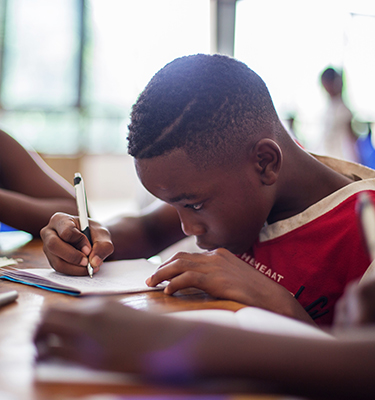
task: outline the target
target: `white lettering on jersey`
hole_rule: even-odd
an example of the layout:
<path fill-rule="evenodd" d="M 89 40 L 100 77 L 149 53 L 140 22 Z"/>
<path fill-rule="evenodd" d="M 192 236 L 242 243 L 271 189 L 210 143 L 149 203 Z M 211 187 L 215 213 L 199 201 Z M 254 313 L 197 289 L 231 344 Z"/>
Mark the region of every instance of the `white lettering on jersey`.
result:
<path fill-rule="evenodd" d="M 279 283 L 283 278 L 284 280 L 284 276 L 272 271 L 272 269 L 261 263 L 256 261 L 255 258 L 250 255 L 246 253 L 244 253 L 240 258 L 247 263 L 263 274 L 267 276 L 275 281 Z"/>

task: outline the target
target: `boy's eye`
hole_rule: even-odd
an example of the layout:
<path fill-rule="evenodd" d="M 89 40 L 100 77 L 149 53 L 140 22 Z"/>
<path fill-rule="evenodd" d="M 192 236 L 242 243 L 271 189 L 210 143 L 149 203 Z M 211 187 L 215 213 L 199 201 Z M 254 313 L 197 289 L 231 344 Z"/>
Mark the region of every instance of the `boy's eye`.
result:
<path fill-rule="evenodd" d="M 196 204 L 189 204 L 185 205 L 186 208 L 190 208 L 196 211 L 200 210 L 203 206 L 203 203 L 198 203 Z"/>

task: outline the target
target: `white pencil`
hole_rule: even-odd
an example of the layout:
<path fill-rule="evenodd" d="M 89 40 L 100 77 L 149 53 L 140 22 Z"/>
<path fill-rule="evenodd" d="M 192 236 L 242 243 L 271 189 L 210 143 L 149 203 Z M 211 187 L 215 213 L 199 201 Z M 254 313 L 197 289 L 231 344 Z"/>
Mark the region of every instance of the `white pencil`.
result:
<path fill-rule="evenodd" d="M 79 217 L 80 224 L 80 228 L 83 234 L 87 237 L 91 244 L 92 244 L 91 236 L 89 227 L 88 212 L 87 201 L 86 194 L 82 177 L 80 173 L 75 173 L 74 180 L 74 185 L 76 193 L 76 199 Z M 93 276 L 93 269 L 90 263 L 88 263 L 87 268 L 88 273 L 91 279 Z"/>

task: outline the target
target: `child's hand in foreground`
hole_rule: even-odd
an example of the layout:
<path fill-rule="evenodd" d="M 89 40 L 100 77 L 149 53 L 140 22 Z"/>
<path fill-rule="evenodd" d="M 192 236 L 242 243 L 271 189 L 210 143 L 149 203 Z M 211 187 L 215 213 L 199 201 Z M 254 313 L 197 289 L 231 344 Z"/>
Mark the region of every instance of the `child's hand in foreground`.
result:
<path fill-rule="evenodd" d="M 181 357 L 191 360 L 194 341 L 188 339 L 195 330 L 196 323 L 183 321 L 132 309 L 117 302 L 100 299 L 89 299 L 69 306 L 65 304 L 51 307 L 45 312 L 34 336 L 38 360 L 47 360 L 51 358 L 59 358 L 85 365 L 93 368 L 124 372 L 142 373 L 146 375 L 158 375 L 180 373 L 178 367 Z"/>

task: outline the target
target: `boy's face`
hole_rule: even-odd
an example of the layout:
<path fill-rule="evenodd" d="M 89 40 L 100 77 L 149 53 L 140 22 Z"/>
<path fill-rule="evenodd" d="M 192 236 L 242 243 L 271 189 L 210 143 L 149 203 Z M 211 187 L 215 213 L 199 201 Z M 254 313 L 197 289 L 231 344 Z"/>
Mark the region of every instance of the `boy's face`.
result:
<path fill-rule="evenodd" d="M 191 163 L 183 150 L 175 150 L 168 155 L 145 159 L 136 159 L 135 164 L 138 175 L 145 188 L 156 197 L 173 206 L 179 214 L 182 228 L 186 235 L 194 235 L 197 239 L 197 244 L 200 248 L 211 250 L 222 247 L 236 254 L 247 251 L 255 241 L 270 211 L 271 206 L 267 194 L 267 189 L 260 181 L 251 163 L 245 160 L 228 169 L 221 167 L 215 167 L 205 170 L 201 170 Z"/>

